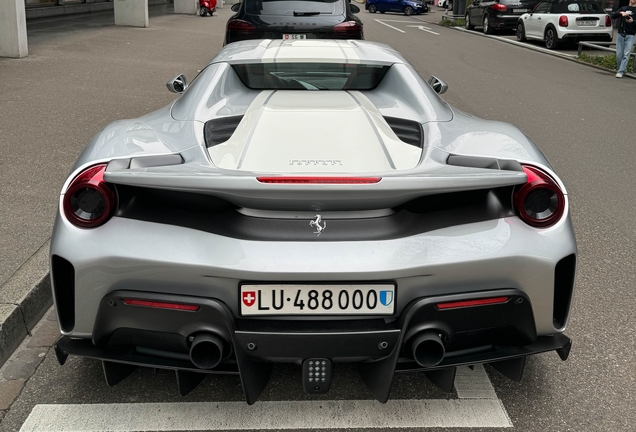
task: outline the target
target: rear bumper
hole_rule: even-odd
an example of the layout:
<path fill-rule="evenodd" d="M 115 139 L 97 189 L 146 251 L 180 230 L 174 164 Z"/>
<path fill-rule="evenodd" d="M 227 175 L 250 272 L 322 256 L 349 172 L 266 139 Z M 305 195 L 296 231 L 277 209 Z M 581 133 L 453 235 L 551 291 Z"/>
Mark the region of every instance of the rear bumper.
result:
<path fill-rule="evenodd" d="M 607 33 L 597 33 L 593 34 L 585 33 L 567 33 L 563 34 L 562 39 L 564 41 L 599 41 L 612 42 L 613 36 L 611 32 Z"/>
<path fill-rule="evenodd" d="M 246 400 L 250 404 L 256 401 L 269 380 L 272 364 L 276 362 L 297 363 L 310 358 L 327 358 L 335 362 L 357 362 L 362 379 L 376 398 L 383 402 L 387 400 L 395 371 L 421 371 L 444 379 L 437 385 L 451 391 L 456 366 L 490 363 L 497 367 L 503 365 L 502 373 L 514 379 L 520 379 L 526 356 L 555 350 L 566 360 L 571 343 L 563 334 L 537 337 L 530 301 L 523 292 L 511 288 L 466 294 L 419 298 L 411 303 L 397 319 L 317 320 L 279 320 L 235 319 L 228 307 L 219 300 L 128 291 L 115 291 L 103 298 L 100 307 L 92 340 L 62 337 L 54 347 L 61 365 L 69 354 L 102 360 L 108 383 L 114 385 L 136 367 L 141 366 L 176 370 L 181 395 L 191 390 L 187 383 L 198 382 L 207 374 L 238 374 L 242 382 Z M 188 354 L 193 335 L 202 333 L 214 334 L 224 340 L 228 347 L 221 362 L 212 369 L 197 369 Z M 430 331 L 440 335 L 446 353 L 438 363 L 424 368 L 414 360 L 411 350 L 417 335 Z M 196 312 L 170 310 L 126 305 L 121 300 L 132 297 L 148 301 L 180 302 L 200 306 Z M 503 296 L 509 298 L 504 303 L 446 310 L 436 308 L 439 303 Z"/>
<path fill-rule="evenodd" d="M 496 15 L 491 18 L 491 26 L 495 28 L 502 29 L 512 29 L 516 28 L 518 21 L 522 14 L 514 15 L 510 14 L 502 15 Z"/>

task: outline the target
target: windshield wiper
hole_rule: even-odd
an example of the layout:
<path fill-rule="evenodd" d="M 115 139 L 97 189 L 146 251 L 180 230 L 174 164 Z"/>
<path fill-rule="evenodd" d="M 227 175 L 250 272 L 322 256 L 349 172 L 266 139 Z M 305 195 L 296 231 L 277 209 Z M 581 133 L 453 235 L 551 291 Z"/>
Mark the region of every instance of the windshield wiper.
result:
<path fill-rule="evenodd" d="M 294 11 L 294 16 L 307 16 L 318 15 L 322 13 L 320 12 L 310 12 L 298 11 Z"/>

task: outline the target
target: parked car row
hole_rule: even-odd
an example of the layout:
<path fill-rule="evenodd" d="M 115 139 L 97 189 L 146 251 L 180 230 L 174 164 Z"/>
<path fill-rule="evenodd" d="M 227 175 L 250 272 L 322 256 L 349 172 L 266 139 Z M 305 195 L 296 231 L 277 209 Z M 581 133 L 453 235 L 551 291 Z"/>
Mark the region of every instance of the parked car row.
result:
<path fill-rule="evenodd" d="M 499 30 L 515 30 L 518 41 L 525 41 L 529 39 L 543 41 L 548 49 L 555 49 L 562 44 L 569 42 L 588 41 L 611 41 L 613 36 L 612 21 L 602 8 L 600 2 L 592 0 L 474 0 L 473 4 L 467 7 L 465 18 L 465 28 L 471 30 L 480 26 L 486 34 L 492 34 Z"/>

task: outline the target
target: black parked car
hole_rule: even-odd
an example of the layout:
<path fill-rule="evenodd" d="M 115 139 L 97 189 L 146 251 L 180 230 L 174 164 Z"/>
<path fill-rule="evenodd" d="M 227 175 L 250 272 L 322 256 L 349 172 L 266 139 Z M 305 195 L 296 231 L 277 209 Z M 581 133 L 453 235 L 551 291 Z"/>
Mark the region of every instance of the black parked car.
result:
<path fill-rule="evenodd" d="M 348 0 L 245 0 L 232 6 L 232 11 L 238 12 L 227 21 L 225 44 L 238 41 L 252 39 L 285 39 L 289 40 L 306 39 L 363 39 L 363 23 L 354 14 L 361 10 L 355 5 L 350 4 Z"/>
<path fill-rule="evenodd" d="M 510 30 L 515 29 L 519 18 L 523 14 L 532 10 L 538 2 L 538 0 L 474 0 L 473 4 L 467 7 L 465 18 L 465 27 L 471 31 L 476 26 L 482 27 L 485 34 L 492 34 L 498 29 L 506 29 Z"/>

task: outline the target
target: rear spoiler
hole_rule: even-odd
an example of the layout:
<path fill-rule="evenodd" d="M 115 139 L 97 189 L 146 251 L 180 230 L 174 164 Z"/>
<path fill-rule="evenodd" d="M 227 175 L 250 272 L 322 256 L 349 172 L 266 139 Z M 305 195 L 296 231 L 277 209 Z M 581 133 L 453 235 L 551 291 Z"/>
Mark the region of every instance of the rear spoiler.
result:
<path fill-rule="evenodd" d="M 128 159 L 110 161 L 104 176 L 105 181 L 113 184 L 211 195 L 241 207 L 267 209 L 352 210 L 366 210 L 395 207 L 416 198 L 429 195 L 507 187 L 525 183 L 528 179 L 516 161 L 499 161 L 495 159 L 464 157 L 449 160 L 452 164 L 429 164 L 427 169 L 420 167 L 417 171 L 365 174 L 365 176 L 382 177 L 377 183 L 359 184 L 317 184 L 261 183 L 256 177 L 274 175 L 267 173 L 255 173 L 220 170 L 214 167 L 197 164 L 184 163 L 179 155 L 165 155 L 173 157 L 172 164 L 160 166 L 149 161 L 140 162 Z M 487 168 L 482 166 L 488 160 Z"/>

